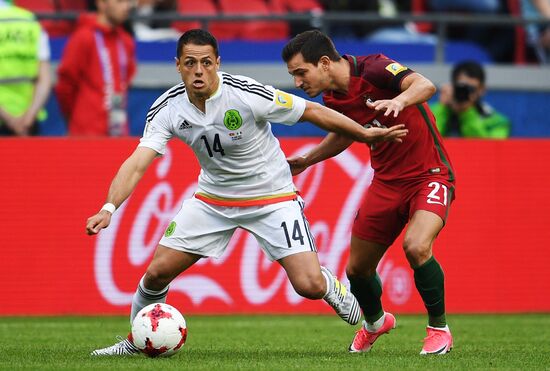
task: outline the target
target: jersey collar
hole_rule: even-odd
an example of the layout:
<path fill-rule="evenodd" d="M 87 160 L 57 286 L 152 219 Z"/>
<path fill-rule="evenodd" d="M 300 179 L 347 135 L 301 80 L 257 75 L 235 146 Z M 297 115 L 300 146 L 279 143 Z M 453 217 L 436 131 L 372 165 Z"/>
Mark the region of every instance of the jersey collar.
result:
<path fill-rule="evenodd" d="M 356 57 L 352 55 L 343 55 L 342 57 L 347 59 L 350 65 L 350 73 L 352 76 L 359 77 L 360 75 Z"/>
<path fill-rule="evenodd" d="M 208 101 L 214 100 L 221 96 L 223 83 L 223 76 L 221 71 L 219 71 L 217 72 L 218 78 L 218 86 L 216 90 L 207 100 Z"/>

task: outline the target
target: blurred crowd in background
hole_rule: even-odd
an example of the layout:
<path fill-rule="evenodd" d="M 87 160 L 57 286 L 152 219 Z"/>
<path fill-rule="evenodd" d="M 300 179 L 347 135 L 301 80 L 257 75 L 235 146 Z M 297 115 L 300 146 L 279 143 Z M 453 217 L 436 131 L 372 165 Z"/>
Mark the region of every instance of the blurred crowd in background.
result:
<path fill-rule="evenodd" d="M 50 93 L 52 80 L 56 81 L 53 91 L 67 125 L 69 135 L 120 136 L 129 134 L 127 112 L 128 90 L 136 71 L 135 41 L 177 39 L 183 31 L 204 26 L 204 22 L 190 16 L 240 15 L 251 14 L 268 16 L 292 13 L 313 15 L 309 22 L 265 19 L 232 22 L 218 19 L 208 22 L 208 28 L 220 41 L 237 39 L 255 41 L 284 40 L 299 32 L 321 26 L 314 21 L 328 12 L 369 12 L 389 19 L 402 14 L 438 14 L 468 16 L 507 16 L 550 20 L 550 0 L 411 0 L 249 0 L 245 1 L 223 0 L 0 0 L 0 84 L 0 135 L 35 135 L 37 123 L 44 120 L 47 114 L 43 108 Z M 439 101 L 433 105 L 442 134 L 452 136 L 503 138 L 510 136 L 510 122 L 482 100 L 485 89 L 485 73 L 482 66 L 474 60 L 455 66 L 448 86 L 441 86 Z M 550 23 L 536 22 L 528 24 L 452 23 L 446 29 L 446 39 L 470 42 L 485 50 L 493 63 L 544 65 L 550 62 Z M 379 23 L 373 22 L 334 22 L 324 28 L 334 38 L 379 42 L 436 44 L 437 40 L 437 26 L 428 22 Z M 68 38 L 54 79 L 51 75 L 49 38 Z M 474 110 L 476 119 L 486 122 L 465 128 L 461 123 L 466 116 L 472 121 Z M 183 21 L 154 16 L 177 14 L 191 17 Z M 68 14 L 60 19 L 49 17 L 35 18 L 36 14 Z M 480 126 L 486 129 L 471 129 Z"/>
<path fill-rule="evenodd" d="M 130 3 L 130 15 L 141 19 L 125 22 L 125 29 L 140 39 L 145 40 L 179 36 L 182 31 L 203 26 L 200 21 L 145 20 L 145 17 L 155 14 L 179 14 L 185 16 L 202 15 L 206 16 L 255 14 L 262 15 L 307 13 L 319 15 L 328 12 L 373 12 L 387 19 L 400 14 L 447 14 L 463 16 L 474 15 L 506 15 L 520 17 L 550 19 L 550 0 L 544 0 L 399 0 L 249 0 L 245 1 L 223 0 L 124 0 Z M 515 47 L 522 47 L 528 62 L 547 62 L 550 48 L 550 26 L 539 23 L 533 23 L 526 26 L 506 25 L 454 24 L 447 31 L 447 38 L 454 40 L 462 40 L 475 42 L 487 50 L 495 62 L 515 62 Z M 332 37 L 342 37 L 372 40 L 433 42 L 436 32 L 435 25 L 425 22 L 404 24 L 400 26 L 390 26 L 380 23 L 373 24 L 368 22 L 350 24 L 340 22 L 329 27 Z M 237 39 L 259 40 L 284 39 L 314 25 L 293 21 L 271 21 L 260 20 L 248 22 L 211 21 L 208 28 L 218 40 Z M 16 5 L 40 14 L 91 11 L 97 10 L 96 0 L 15 0 Z M 47 19 L 40 22 L 51 37 L 68 36 L 78 23 L 71 20 L 62 21 Z"/>

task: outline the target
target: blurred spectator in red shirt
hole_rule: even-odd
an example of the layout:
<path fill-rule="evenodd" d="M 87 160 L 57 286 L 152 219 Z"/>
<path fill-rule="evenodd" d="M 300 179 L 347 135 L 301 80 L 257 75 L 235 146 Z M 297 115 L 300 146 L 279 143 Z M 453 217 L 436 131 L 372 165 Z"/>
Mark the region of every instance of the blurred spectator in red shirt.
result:
<path fill-rule="evenodd" d="M 68 122 L 68 131 L 70 135 L 91 136 L 116 136 L 127 135 L 129 131 L 126 108 L 128 87 L 136 71 L 135 48 L 133 39 L 121 26 L 128 18 L 131 5 L 131 0 L 96 0 L 97 13 L 82 15 L 76 31 L 70 38 L 65 48 L 58 72 L 58 82 L 55 89 L 61 110 Z"/>

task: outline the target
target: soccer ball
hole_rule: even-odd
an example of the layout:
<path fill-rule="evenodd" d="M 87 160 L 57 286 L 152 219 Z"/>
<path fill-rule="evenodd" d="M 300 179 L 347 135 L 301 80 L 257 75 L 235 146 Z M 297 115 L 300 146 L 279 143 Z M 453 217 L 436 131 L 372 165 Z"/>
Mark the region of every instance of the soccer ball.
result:
<path fill-rule="evenodd" d="M 153 303 L 140 310 L 132 322 L 132 333 L 134 345 L 149 357 L 166 356 L 170 356 L 177 352 L 185 343 L 187 336 L 187 332 L 186 321 L 180 312 L 172 306 L 164 303 Z"/>

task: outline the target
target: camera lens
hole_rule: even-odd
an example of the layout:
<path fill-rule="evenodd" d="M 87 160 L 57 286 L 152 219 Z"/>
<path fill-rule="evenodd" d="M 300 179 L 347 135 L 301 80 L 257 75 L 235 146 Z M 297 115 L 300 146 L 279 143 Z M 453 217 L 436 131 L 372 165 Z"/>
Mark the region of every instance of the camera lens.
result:
<path fill-rule="evenodd" d="M 470 98 L 471 94 L 475 91 L 475 87 L 472 86 L 467 84 L 461 83 L 456 83 L 453 87 L 453 92 L 454 100 L 459 103 L 468 101 Z"/>

